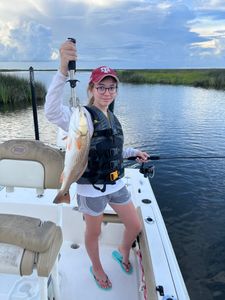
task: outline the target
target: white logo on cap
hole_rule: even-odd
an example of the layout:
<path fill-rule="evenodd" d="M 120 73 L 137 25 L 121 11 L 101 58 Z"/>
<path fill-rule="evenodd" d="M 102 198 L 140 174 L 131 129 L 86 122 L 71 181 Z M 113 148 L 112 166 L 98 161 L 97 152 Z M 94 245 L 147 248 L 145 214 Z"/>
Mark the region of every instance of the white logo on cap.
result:
<path fill-rule="evenodd" d="M 108 67 L 101 67 L 101 72 L 105 73 L 109 73 L 110 72 L 110 68 Z"/>

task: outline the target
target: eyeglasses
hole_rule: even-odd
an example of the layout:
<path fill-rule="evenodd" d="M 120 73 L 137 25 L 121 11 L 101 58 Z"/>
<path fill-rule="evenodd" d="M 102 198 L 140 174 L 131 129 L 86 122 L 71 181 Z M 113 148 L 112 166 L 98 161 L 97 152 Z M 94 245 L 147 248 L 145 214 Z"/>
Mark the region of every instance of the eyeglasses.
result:
<path fill-rule="evenodd" d="M 113 94 L 117 92 L 117 86 L 112 86 L 108 88 L 107 88 L 103 86 L 97 86 L 99 87 L 94 87 L 97 89 L 98 93 L 102 95 L 105 94 L 106 90 L 108 90 L 110 94 Z"/>

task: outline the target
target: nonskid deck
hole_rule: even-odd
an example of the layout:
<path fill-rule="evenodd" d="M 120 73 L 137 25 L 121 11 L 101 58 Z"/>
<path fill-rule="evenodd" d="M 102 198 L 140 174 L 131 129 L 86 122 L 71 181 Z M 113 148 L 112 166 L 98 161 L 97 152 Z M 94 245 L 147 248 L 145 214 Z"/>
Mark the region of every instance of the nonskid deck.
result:
<path fill-rule="evenodd" d="M 130 275 L 125 274 L 121 269 L 119 265 L 112 257 L 112 251 L 115 250 L 115 246 L 109 245 L 101 245 L 101 257 L 103 265 L 113 285 L 112 290 L 108 291 L 101 290 L 95 283 L 93 276 L 90 272 L 90 268 L 91 264 L 83 244 L 80 244 L 78 248 L 76 249 L 71 248 L 72 242 L 66 241 L 63 245 L 60 252 L 59 269 L 60 285 L 61 299 L 66 300 L 93 300 L 97 299 L 112 300 L 116 299 L 133 300 L 141 300 L 140 295 L 138 291 L 139 287 L 138 258 L 133 250 L 130 258 L 134 268 L 134 272 Z M 39 300 L 38 283 L 37 275 L 32 275 L 32 278 L 26 276 L 22 277 L 14 275 L 0 275 L 0 300 L 26 300 L 30 299 L 35 300 Z"/>
<path fill-rule="evenodd" d="M 138 292 L 139 286 L 138 262 L 137 257 L 133 251 L 130 258 L 135 270 L 130 276 L 124 273 L 119 265 L 112 257 L 112 251 L 115 250 L 115 246 L 105 245 L 101 245 L 100 253 L 103 266 L 112 283 L 112 290 L 108 291 L 102 291 L 96 284 L 90 271 L 91 264 L 83 244 L 77 250 L 72 249 L 68 243 L 63 245 L 61 261 L 59 264 L 59 268 L 61 277 L 61 287 L 62 299 L 74 299 L 80 300 L 85 299 L 89 300 L 100 299 L 112 300 L 116 299 L 139 300 L 140 296 Z"/>

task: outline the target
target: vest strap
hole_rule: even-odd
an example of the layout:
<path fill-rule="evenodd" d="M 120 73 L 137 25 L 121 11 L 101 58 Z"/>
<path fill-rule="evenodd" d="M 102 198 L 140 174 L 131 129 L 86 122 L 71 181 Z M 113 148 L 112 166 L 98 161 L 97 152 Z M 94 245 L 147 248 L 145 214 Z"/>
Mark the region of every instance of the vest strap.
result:
<path fill-rule="evenodd" d="M 100 192 L 105 192 L 106 190 L 106 183 L 104 183 L 102 188 L 99 187 L 94 184 L 91 185 L 97 190 L 102 191 Z"/>

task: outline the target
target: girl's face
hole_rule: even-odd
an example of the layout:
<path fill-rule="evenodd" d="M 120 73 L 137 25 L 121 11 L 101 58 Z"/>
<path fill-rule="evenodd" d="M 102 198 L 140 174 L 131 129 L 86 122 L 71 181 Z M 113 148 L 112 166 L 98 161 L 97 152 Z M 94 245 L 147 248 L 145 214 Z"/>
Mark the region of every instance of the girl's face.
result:
<path fill-rule="evenodd" d="M 94 105 L 100 109 L 105 111 L 115 98 L 117 94 L 117 83 L 113 77 L 107 77 L 97 84 L 94 84 L 92 91 L 91 91 L 94 97 L 94 100 L 93 105 Z"/>

